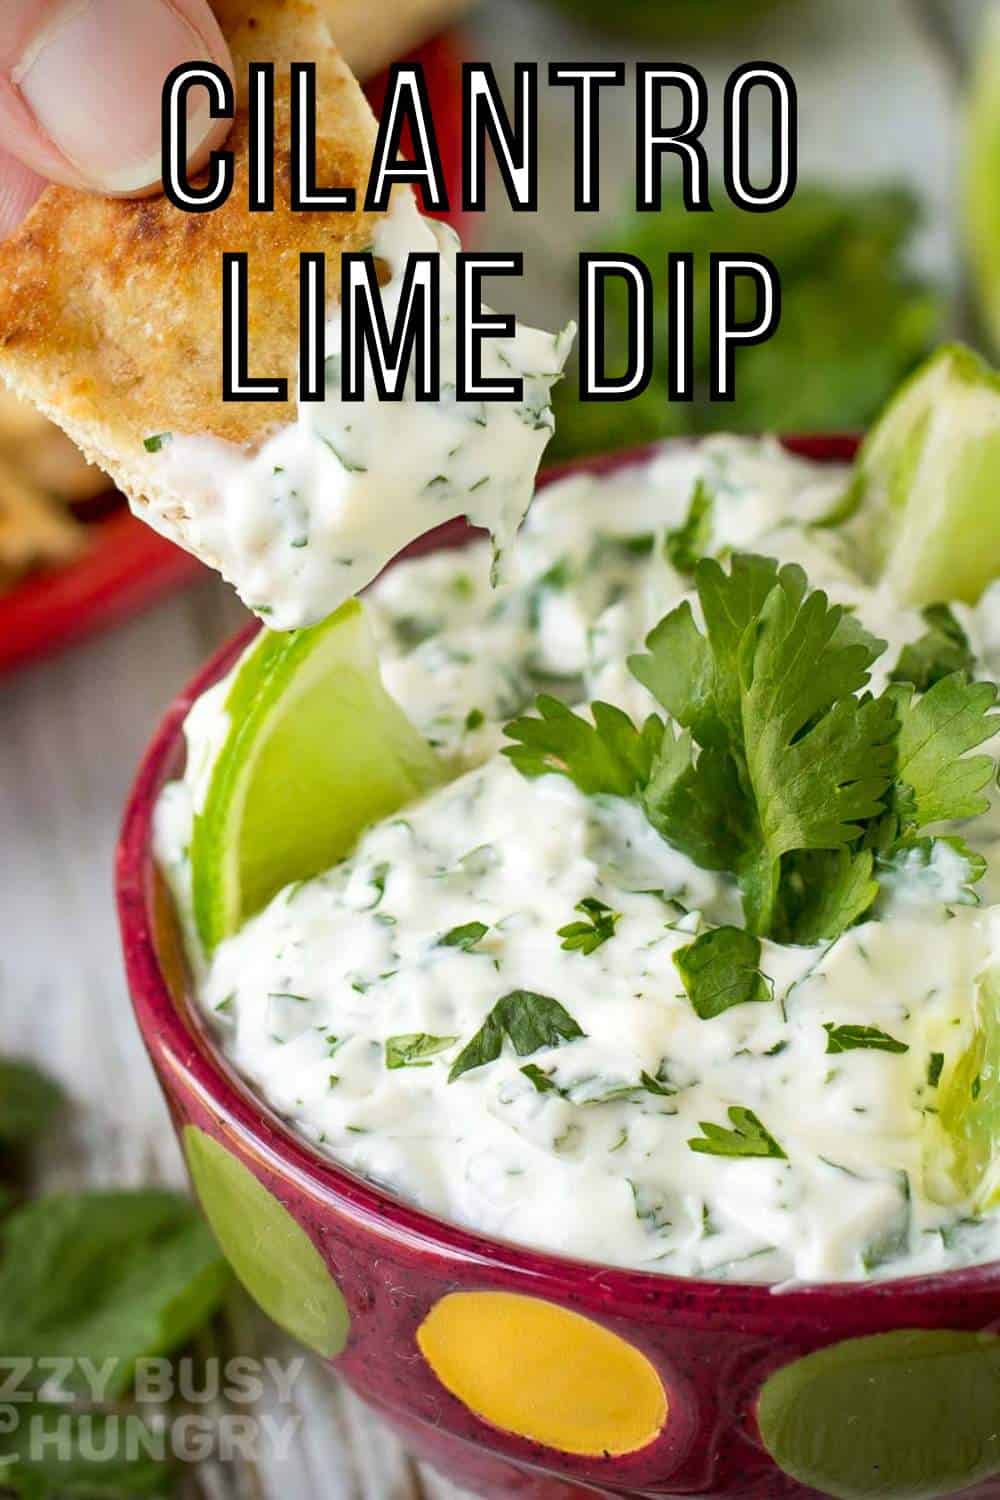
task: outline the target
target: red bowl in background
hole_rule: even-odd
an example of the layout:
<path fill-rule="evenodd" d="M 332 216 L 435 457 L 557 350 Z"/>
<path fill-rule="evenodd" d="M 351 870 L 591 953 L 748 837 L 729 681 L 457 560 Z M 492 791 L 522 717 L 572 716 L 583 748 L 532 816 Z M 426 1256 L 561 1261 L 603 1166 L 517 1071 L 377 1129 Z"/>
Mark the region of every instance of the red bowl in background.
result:
<path fill-rule="evenodd" d="M 187 979 L 170 899 L 153 861 L 151 817 L 160 790 L 183 766 L 182 722 L 193 700 L 229 667 L 247 640 L 246 632 L 216 656 L 168 711 L 143 761 L 127 807 L 117 860 L 117 897 L 126 968 L 138 1023 L 173 1114 L 203 1206 L 239 1276 L 268 1313 L 331 1360 L 354 1389 L 395 1426 L 413 1451 L 482 1496 L 541 1500 L 585 1500 L 586 1495 L 715 1497 L 719 1500 L 800 1500 L 825 1494 L 898 1500 L 959 1493 L 985 1500 L 1000 1498 L 1000 1264 L 890 1282 L 818 1285 L 777 1294 L 765 1286 L 692 1280 L 596 1265 L 491 1239 L 431 1217 L 320 1156 L 252 1093 L 222 1056 L 198 1016 Z M 825 462 L 851 457 L 855 439 L 789 439 L 793 451 Z M 575 464 L 543 476 L 542 485 L 567 472 L 614 472 L 644 455 L 632 452 Z M 454 522 L 422 542 L 417 550 L 461 544 L 469 528 Z"/>
<path fill-rule="evenodd" d="M 33 574 L 0 597 L 0 674 L 56 652 L 145 608 L 204 572 L 198 560 L 132 517 L 122 497 L 117 508 L 87 525 L 88 545 L 74 562 Z M 423 64 L 441 155 L 443 173 L 453 204 L 458 205 L 461 179 L 461 37 L 454 32 L 433 38 L 410 57 Z M 375 112 L 379 113 L 388 78 L 383 74 L 369 81 L 364 88 Z M 457 208 L 441 216 L 460 230 L 463 219 Z"/>

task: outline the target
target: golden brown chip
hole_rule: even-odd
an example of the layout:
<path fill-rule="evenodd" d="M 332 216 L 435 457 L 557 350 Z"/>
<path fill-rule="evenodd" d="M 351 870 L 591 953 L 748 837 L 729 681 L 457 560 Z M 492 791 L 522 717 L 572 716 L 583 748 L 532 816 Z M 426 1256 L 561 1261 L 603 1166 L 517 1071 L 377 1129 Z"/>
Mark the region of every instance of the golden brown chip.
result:
<path fill-rule="evenodd" d="M 44 418 L 46 426 L 34 439 L 20 445 L 16 456 L 16 465 L 29 481 L 66 505 L 83 502 L 110 490 L 112 486 L 110 479 L 100 468 L 88 462 L 76 444 L 62 430 Z"/>
<path fill-rule="evenodd" d="M 8 390 L 0 388 L 0 447 L 6 452 L 12 450 L 14 446 L 52 429 L 52 424 L 35 406 L 18 398 Z"/>
<path fill-rule="evenodd" d="M 63 513 L 55 502 L 23 478 L 5 461 L 0 458 L 0 588 L 6 587 L 23 574 L 36 568 L 66 562 L 78 552 L 83 542 L 84 530 Z"/>
<path fill-rule="evenodd" d="M 110 200 L 59 187 L 48 188 L 15 236 L 0 246 L 0 376 L 57 422 L 134 499 L 157 492 L 142 439 L 156 433 L 210 434 L 250 447 L 275 426 L 294 420 L 294 403 L 223 403 L 221 396 L 221 264 L 223 251 L 246 250 L 249 256 L 249 330 L 252 367 L 258 372 L 286 376 L 294 394 L 298 346 L 298 258 L 301 250 L 326 251 L 330 296 L 339 290 L 339 251 L 363 249 L 371 242 L 374 216 L 363 213 L 293 213 L 289 207 L 289 60 L 317 61 L 317 181 L 322 186 L 354 186 L 362 202 L 374 137 L 375 121 L 359 87 L 332 44 L 326 24 L 312 0 L 217 0 L 215 9 L 233 52 L 239 110 L 227 145 L 235 152 L 235 187 L 226 204 L 212 213 L 186 214 L 161 197 L 138 201 Z M 251 214 L 247 206 L 247 64 L 254 59 L 276 61 L 276 210 Z"/>
<path fill-rule="evenodd" d="M 71 439 L 30 403 L 18 399 L 0 386 L 0 456 L 32 485 L 67 504 L 87 500 L 109 489 L 110 482 L 100 469 L 89 463 Z"/>

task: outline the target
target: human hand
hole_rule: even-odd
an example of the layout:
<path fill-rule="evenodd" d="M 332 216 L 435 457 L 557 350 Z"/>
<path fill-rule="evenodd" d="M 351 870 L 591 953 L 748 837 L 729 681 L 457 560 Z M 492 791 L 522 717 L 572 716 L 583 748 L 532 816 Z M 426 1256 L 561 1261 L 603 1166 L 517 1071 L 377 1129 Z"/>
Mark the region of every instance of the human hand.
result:
<path fill-rule="evenodd" d="M 168 73 L 180 62 L 209 59 L 232 71 L 230 54 L 207 0 L 0 0 L 0 239 L 11 233 L 49 181 L 118 196 L 141 196 L 158 188 L 160 176 L 161 88 Z M 210 119 L 203 90 L 192 90 L 189 132 L 191 170 L 197 170 L 226 136 L 230 121 Z"/>

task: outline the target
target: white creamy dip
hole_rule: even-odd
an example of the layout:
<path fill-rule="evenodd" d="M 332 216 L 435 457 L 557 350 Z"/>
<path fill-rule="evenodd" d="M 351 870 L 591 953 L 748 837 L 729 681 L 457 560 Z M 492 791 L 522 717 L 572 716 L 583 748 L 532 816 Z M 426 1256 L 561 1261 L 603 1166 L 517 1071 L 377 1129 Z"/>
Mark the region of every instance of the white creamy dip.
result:
<path fill-rule="evenodd" d="M 665 559 L 661 534 L 682 522 L 699 475 L 715 495 L 711 549 L 743 548 L 798 562 L 889 645 L 872 674 L 875 691 L 925 621 L 864 584 L 844 535 L 808 526 L 831 509 L 844 474 L 795 459 L 774 443 L 725 438 L 601 479 L 577 476 L 547 490 L 530 512 L 501 591 L 491 590 L 488 545 L 402 563 L 369 593 L 389 689 L 445 757 L 456 779 L 364 834 L 352 856 L 323 876 L 286 889 L 199 968 L 199 999 L 226 1053 L 255 1089 L 327 1155 L 430 1211 L 495 1236 L 605 1262 L 685 1275 L 778 1283 L 916 1274 L 1000 1256 L 1000 1216 L 976 1217 L 938 1170 L 947 1150 L 935 1112 L 934 1053 L 960 1054 L 972 1038 L 975 980 L 1000 952 L 1000 868 L 983 880 L 977 907 L 946 856 L 899 870 L 869 919 L 817 948 L 763 944 L 761 964 L 772 997 L 699 1019 L 670 958 L 704 924 L 740 921 L 735 888 L 666 845 L 632 802 L 585 795 L 555 774 L 529 781 L 498 753 L 502 723 L 546 690 L 574 703 L 602 697 L 640 719 L 655 706 L 624 661 L 691 585 Z M 583 1034 L 520 1057 L 505 1043 L 499 1057 L 448 1082 L 449 1067 L 501 998 L 519 990 L 556 999 Z M 223 685 L 197 704 L 188 723 L 191 771 L 164 794 L 157 815 L 158 852 L 183 900 L 192 809 L 200 797 L 206 763 L 225 728 Z M 785 1152 L 785 1159 L 717 1156 L 690 1149 L 706 1121 L 725 1127 L 730 1107 L 752 1110 Z M 557 934 L 589 897 L 618 913 L 613 935 L 589 953 L 564 949 Z M 976 609 L 954 608 L 986 675 L 1000 639 L 1000 601 L 994 591 Z M 829 1027 L 877 1027 L 906 1050 L 828 1050 Z M 991 814 L 963 834 L 988 856 L 998 832 Z M 487 931 L 468 947 L 442 944 L 441 937 L 477 922 Z M 414 1037 L 437 1040 L 415 1056 Z"/>
<path fill-rule="evenodd" d="M 174 505 L 150 503 L 142 517 L 221 572 L 272 629 L 290 629 L 318 621 L 368 584 L 398 551 L 441 521 L 463 514 L 492 533 L 496 559 L 504 558 L 530 501 L 540 457 L 554 427 L 549 394 L 563 367 L 573 339 L 572 327 L 556 336 L 518 324 L 514 337 L 483 339 L 483 376 L 523 379 L 522 402 L 458 402 L 455 398 L 456 340 L 456 234 L 447 226 L 420 216 L 409 188 L 395 191 L 390 212 L 377 223 L 372 249 L 389 271 L 381 293 L 390 327 L 398 311 L 408 254 L 418 251 L 440 253 L 440 402 L 416 402 L 411 377 L 403 401 L 382 403 L 372 390 L 363 402 L 345 403 L 339 398 L 340 308 L 332 308 L 326 328 L 327 396 L 323 402 L 300 404 L 294 421 L 265 440 L 254 455 L 216 438 L 171 433 L 154 456 L 165 492 L 186 496 L 183 517 Z"/>

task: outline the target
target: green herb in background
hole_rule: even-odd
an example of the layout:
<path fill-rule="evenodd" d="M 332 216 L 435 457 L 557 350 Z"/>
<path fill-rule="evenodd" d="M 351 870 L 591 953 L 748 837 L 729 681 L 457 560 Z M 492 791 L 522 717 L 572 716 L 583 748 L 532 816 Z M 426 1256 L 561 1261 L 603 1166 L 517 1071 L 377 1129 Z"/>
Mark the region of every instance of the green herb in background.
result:
<path fill-rule="evenodd" d="M 197 1208 L 175 1192 L 153 1190 L 95 1192 L 39 1198 L 6 1218 L 0 1226 L 0 1354 L 7 1357 L 90 1359 L 96 1366 L 114 1360 L 107 1393 L 114 1399 L 130 1387 L 137 1359 L 171 1353 L 186 1344 L 218 1308 L 228 1284 L 229 1270 Z M 80 1374 L 76 1366 L 63 1383 L 71 1390 Z"/>
<path fill-rule="evenodd" d="M 641 38 L 671 40 L 694 40 L 711 38 L 733 29 L 744 30 L 745 26 L 790 0 L 616 0 L 616 4 L 603 0 L 553 0 L 562 11 L 601 30 Z"/>
<path fill-rule="evenodd" d="M 0 1147 L 21 1147 L 42 1134 L 53 1121 L 63 1101 L 62 1090 L 54 1081 L 27 1062 L 13 1059 L 0 1059 Z"/>
<path fill-rule="evenodd" d="M 39 1390 L 53 1372 L 39 1360 L 63 1356 L 69 1367 L 59 1375 L 62 1391 L 92 1396 L 81 1376 L 86 1360 L 106 1378 L 105 1398 L 115 1402 L 128 1394 L 139 1359 L 171 1354 L 187 1344 L 216 1314 L 232 1276 L 199 1212 L 185 1197 L 163 1190 L 92 1192 L 38 1198 L 18 1207 L 19 1195 L 0 1182 L 0 1361 L 29 1360 L 23 1383 Z M 12 1406 L 18 1423 L 0 1436 L 0 1490 L 32 1500 L 69 1496 L 118 1500 L 173 1491 L 178 1467 L 172 1458 L 154 1458 L 156 1433 L 149 1426 L 150 1448 L 143 1447 L 141 1412 L 128 1411 L 130 1443 L 123 1443 L 120 1413 L 37 1399 Z M 25 1155 L 49 1130 L 64 1099 L 60 1086 L 27 1062 L 0 1059 L 0 1178 L 22 1171 Z"/>
<path fill-rule="evenodd" d="M 906 266 L 907 253 L 918 219 L 917 200 L 905 190 L 892 188 L 848 190 L 802 183 L 788 204 L 771 214 L 750 214 L 731 205 L 720 183 L 711 188 L 712 213 L 687 214 L 675 184 L 670 184 L 661 214 L 630 214 L 593 248 L 626 251 L 643 258 L 654 279 L 656 318 L 666 304 L 666 259 L 669 251 L 694 252 L 694 328 L 697 399 L 691 403 L 667 403 L 667 346 L 661 338 L 655 350 L 654 380 L 640 398 L 626 403 L 580 403 L 574 374 L 555 390 L 556 434 L 548 454 L 553 460 L 645 442 L 680 433 L 846 430 L 867 427 L 901 381 L 929 352 L 940 333 L 945 303 L 940 293 Z M 737 354 L 735 402 L 709 402 L 709 252 L 748 251 L 765 254 L 777 266 L 782 282 L 782 321 L 772 339 Z M 607 345 L 610 374 L 623 370 L 627 345 L 624 297 L 614 281 L 608 287 Z M 753 314 L 754 288 L 743 285 L 740 317 Z"/>
<path fill-rule="evenodd" d="M 136 1497 L 168 1494 L 175 1488 L 179 1467 L 172 1458 L 161 1461 L 144 1453 L 144 1435 L 148 1435 L 150 1452 L 157 1452 L 156 1432 L 130 1413 L 130 1444 L 124 1453 L 118 1414 L 84 1413 L 53 1403 L 23 1403 L 9 1409 L 17 1411 L 17 1426 L 9 1434 L 5 1429 L 0 1454 L 0 1490 L 30 1500 L 48 1500 L 48 1496 L 66 1500 L 132 1500 Z"/>

